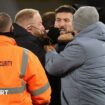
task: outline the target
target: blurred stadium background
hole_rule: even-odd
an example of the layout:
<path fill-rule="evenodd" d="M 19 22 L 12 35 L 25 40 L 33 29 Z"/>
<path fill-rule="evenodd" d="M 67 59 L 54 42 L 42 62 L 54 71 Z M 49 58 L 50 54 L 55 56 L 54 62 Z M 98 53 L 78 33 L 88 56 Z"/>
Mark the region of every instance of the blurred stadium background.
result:
<path fill-rule="evenodd" d="M 34 8 L 39 10 L 41 14 L 42 13 L 43 13 L 47 11 L 51 11 L 55 10 L 58 6 L 65 4 L 67 4 L 72 5 L 77 8 L 83 5 L 89 5 L 96 6 L 100 13 L 101 19 L 103 22 L 105 19 L 105 15 L 104 17 L 105 13 L 105 0 L 0 0 L 0 12 L 5 12 L 9 13 L 12 17 L 13 19 L 14 17 L 14 16 L 18 10 L 25 8 Z"/>

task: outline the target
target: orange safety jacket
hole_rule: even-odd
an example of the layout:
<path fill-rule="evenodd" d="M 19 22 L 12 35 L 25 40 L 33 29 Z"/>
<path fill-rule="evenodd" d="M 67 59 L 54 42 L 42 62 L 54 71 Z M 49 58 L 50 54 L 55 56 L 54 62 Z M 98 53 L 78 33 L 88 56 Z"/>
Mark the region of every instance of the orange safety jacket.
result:
<path fill-rule="evenodd" d="M 0 105 L 48 105 L 50 102 L 51 91 L 51 87 L 50 86 L 44 70 L 41 64 L 36 56 L 31 52 L 21 47 L 18 47 L 13 39 L 6 36 L 0 35 Z"/>

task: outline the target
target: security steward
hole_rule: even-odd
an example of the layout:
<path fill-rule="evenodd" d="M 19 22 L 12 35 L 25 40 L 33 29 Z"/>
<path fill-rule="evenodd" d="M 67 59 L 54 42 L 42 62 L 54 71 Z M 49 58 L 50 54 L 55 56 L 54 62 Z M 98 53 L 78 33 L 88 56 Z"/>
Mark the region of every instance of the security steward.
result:
<path fill-rule="evenodd" d="M 51 89 L 47 78 L 43 68 L 37 57 L 31 52 L 28 50 L 24 48 L 20 47 L 17 46 L 15 40 L 10 37 L 12 33 L 11 34 L 12 26 L 12 20 L 10 16 L 6 13 L 2 12 L 0 14 L 0 105 L 49 105 L 50 101 Z"/>

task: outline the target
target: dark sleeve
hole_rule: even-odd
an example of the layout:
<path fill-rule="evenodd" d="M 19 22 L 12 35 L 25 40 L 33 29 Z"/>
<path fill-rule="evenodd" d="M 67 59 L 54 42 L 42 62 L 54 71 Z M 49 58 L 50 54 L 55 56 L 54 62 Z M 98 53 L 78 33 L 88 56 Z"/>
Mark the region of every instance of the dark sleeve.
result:
<path fill-rule="evenodd" d="M 23 37 L 25 38 L 17 38 L 15 39 L 17 44 L 22 47 L 26 48 L 33 52 L 39 59 L 42 65 L 44 66 L 45 64 L 45 53 L 43 48 L 41 47 L 43 46 L 40 46 L 33 40 L 28 39 L 31 37 L 27 38 Z"/>

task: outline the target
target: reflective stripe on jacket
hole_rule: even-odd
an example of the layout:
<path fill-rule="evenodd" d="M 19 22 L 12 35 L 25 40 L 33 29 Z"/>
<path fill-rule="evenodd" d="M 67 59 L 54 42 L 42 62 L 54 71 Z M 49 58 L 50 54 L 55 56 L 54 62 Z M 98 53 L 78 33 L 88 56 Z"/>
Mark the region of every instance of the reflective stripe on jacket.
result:
<path fill-rule="evenodd" d="M 47 78 L 44 70 L 37 57 L 32 53 L 26 49 L 16 46 L 16 44 L 14 40 L 5 36 L 2 36 L 1 34 L 0 39 L 0 77 L 0 105 L 38 105 L 44 105 L 49 104 L 50 100 L 51 89 Z"/>

